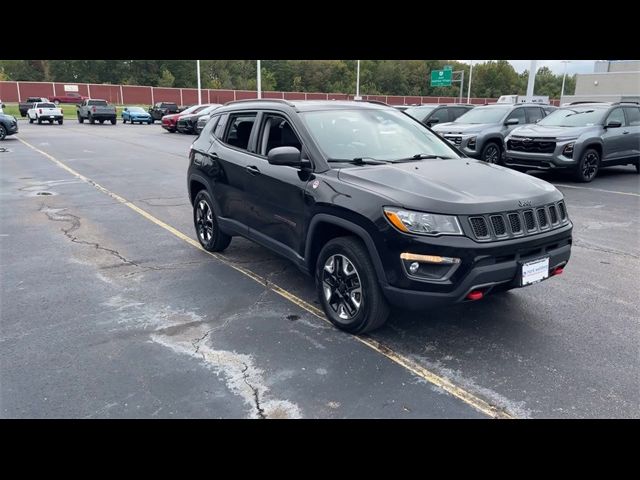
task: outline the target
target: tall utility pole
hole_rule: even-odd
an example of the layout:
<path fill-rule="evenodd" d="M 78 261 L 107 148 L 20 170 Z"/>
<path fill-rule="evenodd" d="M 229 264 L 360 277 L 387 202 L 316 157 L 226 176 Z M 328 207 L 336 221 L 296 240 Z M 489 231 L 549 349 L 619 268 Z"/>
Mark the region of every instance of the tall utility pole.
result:
<path fill-rule="evenodd" d="M 257 59 L 257 98 L 260 99 L 262 98 L 261 83 L 261 61 Z"/>
<path fill-rule="evenodd" d="M 564 95 L 565 82 L 566 78 L 567 70 L 567 64 L 571 62 L 568 60 L 563 60 L 562 63 L 564 63 L 564 71 L 561 90 L 560 102 L 562 103 L 562 99 Z"/>
<path fill-rule="evenodd" d="M 533 96 L 534 92 L 535 79 L 537 71 L 536 64 L 537 66 L 537 61 L 535 60 L 531 60 L 528 82 L 526 95 L 530 97 Z"/>
<path fill-rule="evenodd" d="M 470 103 L 470 96 L 471 86 L 473 67 L 473 60 L 471 60 L 469 77 L 468 84 L 468 88 L 467 103 Z"/>
<path fill-rule="evenodd" d="M 355 100 L 361 100 L 360 93 L 360 60 L 357 60 L 357 70 L 356 87 L 356 91 Z"/>
<path fill-rule="evenodd" d="M 201 83 L 200 64 L 200 60 L 197 60 L 197 79 L 198 99 L 198 104 L 200 105 L 202 104 L 201 93 Z"/>

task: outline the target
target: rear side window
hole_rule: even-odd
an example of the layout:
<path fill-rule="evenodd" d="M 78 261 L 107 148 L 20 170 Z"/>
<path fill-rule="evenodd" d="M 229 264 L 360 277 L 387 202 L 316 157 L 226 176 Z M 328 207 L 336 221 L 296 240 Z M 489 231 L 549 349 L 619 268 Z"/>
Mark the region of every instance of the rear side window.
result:
<path fill-rule="evenodd" d="M 514 119 L 514 118 L 519 120 L 518 125 L 526 124 L 526 120 L 524 108 L 516 108 L 507 118 L 507 120 Z"/>
<path fill-rule="evenodd" d="M 471 109 L 458 107 L 452 107 L 454 108 L 449 108 L 450 120 L 451 121 L 455 120 L 463 114 L 470 110 Z"/>
<path fill-rule="evenodd" d="M 239 149 L 247 150 L 249 145 L 249 141 L 255 122 L 257 114 L 256 112 L 242 112 L 244 113 L 233 114 L 229 115 L 227 132 L 224 138 L 224 142 Z"/>
<path fill-rule="evenodd" d="M 628 126 L 640 126 L 640 107 L 625 107 L 624 110 L 626 114 Z"/>

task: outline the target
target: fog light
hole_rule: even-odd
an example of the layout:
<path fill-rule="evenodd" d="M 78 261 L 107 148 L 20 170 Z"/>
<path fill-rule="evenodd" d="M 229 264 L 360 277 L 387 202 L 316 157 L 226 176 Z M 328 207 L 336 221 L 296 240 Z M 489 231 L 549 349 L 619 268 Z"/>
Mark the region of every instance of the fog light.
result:
<path fill-rule="evenodd" d="M 419 263 L 417 262 L 412 262 L 409 267 L 409 271 L 413 274 L 414 274 L 418 271 L 419 267 Z"/>
<path fill-rule="evenodd" d="M 475 290 L 471 292 L 466 296 L 466 299 L 473 301 L 479 300 L 483 298 L 484 295 L 482 291 L 478 290 Z"/>
<path fill-rule="evenodd" d="M 476 141 L 477 137 L 473 137 L 469 139 L 467 144 L 467 148 L 471 149 L 475 149 L 476 147 Z"/>

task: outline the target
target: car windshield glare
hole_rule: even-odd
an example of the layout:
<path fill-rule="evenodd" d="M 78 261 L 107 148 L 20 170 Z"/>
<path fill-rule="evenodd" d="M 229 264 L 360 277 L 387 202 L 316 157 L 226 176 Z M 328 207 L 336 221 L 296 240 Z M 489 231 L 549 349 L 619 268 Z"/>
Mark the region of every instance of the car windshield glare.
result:
<path fill-rule="evenodd" d="M 309 131 L 327 158 L 339 160 L 367 159 L 389 161 L 405 161 L 418 154 L 444 158 L 459 158 L 459 155 L 447 143 L 418 122 L 395 110 L 389 109 L 363 109 L 343 110 L 313 111 L 301 113 Z"/>
<path fill-rule="evenodd" d="M 137 113 L 147 113 L 140 107 L 128 107 L 128 111 L 130 112 Z"/>
<path fill-rule="evenodd" d="M 422 117 L 423 117 L 436 108 L 435 106 L 419 106 L 415 107 L 410 107 L 403 111 L 407 114 L 410 115 L 415 118 Z"/>
<path fill-rule="evenodd" d="M 505 115 L 511 110 L 511 106 L 489 106 L 487 107 L 478 107 L 471 110 L 457 118 L 454 123 L 472 124 L 495 123 L 500 122 Z"/>
<path fill-rule="evenodd" d="M 537 125 L 561 127 L 581 127 L 590 126 L 601 123 L 606 109 L 589 107 L 591 108 L 586 108 L 560 109 L 553 112 L 539 122 Z"/>

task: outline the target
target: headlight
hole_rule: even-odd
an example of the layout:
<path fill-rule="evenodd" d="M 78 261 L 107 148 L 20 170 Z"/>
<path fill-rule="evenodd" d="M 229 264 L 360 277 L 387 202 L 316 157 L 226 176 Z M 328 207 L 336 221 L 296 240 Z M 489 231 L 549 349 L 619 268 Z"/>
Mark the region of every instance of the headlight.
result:
<path fill-rule="evenodd" d="M 566 145 L 563 150 L 563 155 L 569 158 L 572 158 L 575 144 L 575 142 L 573 142 Z"/>
<path fill-rule="evenodd" d="M 467 147 L 467 148 L 471 149 L 475 149 L 476 147 L 476 141 L 477 137 L 472 137 L 468 140 Z"/>
<path fill-rule="evenodd" d="M 384 207 L 384 212 L 385 216 L 389 222 L 402 232 L 433 236 L 440 235 L 463 235 L 457 216 L 435 214 L 413 211 L 390 207 Z"/>

